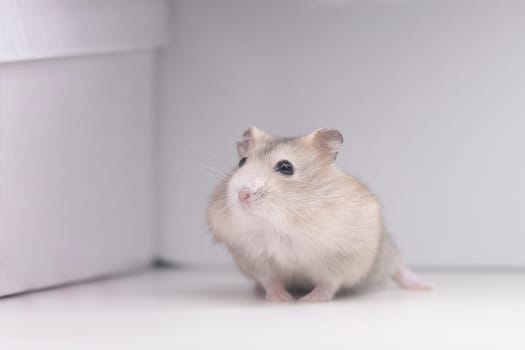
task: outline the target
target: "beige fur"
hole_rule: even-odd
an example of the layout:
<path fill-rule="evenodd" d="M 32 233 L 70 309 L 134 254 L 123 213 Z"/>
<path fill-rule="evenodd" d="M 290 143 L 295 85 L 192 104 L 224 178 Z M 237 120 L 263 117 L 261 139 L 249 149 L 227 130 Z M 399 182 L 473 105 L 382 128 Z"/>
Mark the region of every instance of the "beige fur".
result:
<path fill-rule="evenodd" d="M 378 282 L 385 280 L 404 267 L 400 256 L 390 237 L 384 232 L 379 202 L 362 183 L 338 169 L 333 163 L 344 138 L 336 129 L 320 129 L 305 137 L 293 138 L 281 138 L 272 136 L 256 128 L 249 128 L 238 145 L 239 157 L 247 157 L 246 164 L 232 172 L 225 181 L 219 184 L 211 197 L 208 210 L 208 222 L 215 239 L 228 247 L 240 269 L 264 287 L 268 299 L 283 301 L 292 300 L 286 289 L 291 287 L 315 288 L 304 300 L 310 301 L 328 301 L 340 287 L 354 287 L 365 283 Z M 288 160 L 293 164 L 295 172 L 291 177 L 275 172 L 274 166 L 279 160 Z M 239 204 L 238 193 L 242 190 L 251 193 L 249 208 Z"/>

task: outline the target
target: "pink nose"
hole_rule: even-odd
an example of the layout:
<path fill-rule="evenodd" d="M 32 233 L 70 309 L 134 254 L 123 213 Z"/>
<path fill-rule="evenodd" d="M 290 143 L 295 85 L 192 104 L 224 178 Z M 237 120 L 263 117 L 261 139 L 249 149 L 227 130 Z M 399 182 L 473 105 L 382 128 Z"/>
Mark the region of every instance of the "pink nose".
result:
<path fill-rule="evenodd" d="M 249 202 L 250 200 L 251 194 L 248 190 L 244 189 L 241 189 L 238 194 L 238 198 L 241 203 L 245 203 L 245 204 Z"/>

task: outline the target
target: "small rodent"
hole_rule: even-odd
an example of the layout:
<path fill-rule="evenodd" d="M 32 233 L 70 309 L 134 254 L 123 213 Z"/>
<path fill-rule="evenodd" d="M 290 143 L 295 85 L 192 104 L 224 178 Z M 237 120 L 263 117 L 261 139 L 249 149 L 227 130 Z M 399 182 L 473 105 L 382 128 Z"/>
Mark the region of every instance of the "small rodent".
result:
<path fill-rule="evenodd" d="M 208 210 L 208 223 L 215 240 L 225 244 L 233 256 L 240 270 L 252 278 L 264 289 L 267 300 L 285 302 L 295 300 L 288 290 L 296 288 L 312 290 L 299 301 L 329 301 L 340 288 L 352 288 L 392 279 L 401 287 L 411 289 L 430 289 L 430 284 L 420 278 L 406 267 L 392 239 L 385 231 L 379 202 L 362 183 L 337 168 L 334 163 L 343 140 L 342 134 L 334 129 L 319 129 L 304 137 L 277 137 L 253 127 L 245 131 L 237 145 L 239 160 L 238 167 L 219 184 L 210 199 Z"/>

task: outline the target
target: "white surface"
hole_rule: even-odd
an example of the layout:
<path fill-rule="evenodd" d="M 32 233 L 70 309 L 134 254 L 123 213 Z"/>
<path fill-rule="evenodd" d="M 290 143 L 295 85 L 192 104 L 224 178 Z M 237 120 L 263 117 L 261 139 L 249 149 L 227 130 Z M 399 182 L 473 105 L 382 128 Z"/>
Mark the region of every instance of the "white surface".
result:
<path fill-rule="evenodd" d="M 160 0 L 43 0 L 1 0 L 0 5 L 0 62 L 4 62 L 63 56 L 155 48 L 165 42 L 166 18 L 166 0 Z"/>
<path fill-rule="evenodd" d="M 132 268 L 149 263 L 154 256 L 153 213 L 153 91 L 153 53 L 135 53 L 127 55 L 101 56 L 0 65 L 0 295 Z"/>
<path fill-rule="evenodd" d="M 362 349 L 384 350 L 397 349 L 460 349 L 464 350 L 523 349 L 525 345 L 523 322 L 525 307 L 525 275 L 431 274 L 425 276 L 437 283 L 437 289 L 428 293 L 389 289 L 369 294 L 342 297 L 331 303 L 323 304 L 292 304 L 284 305 L 267 303 L 255 294 L 251 283 L 235 272 L 202 272 L 166 271 L 46 292 L 0 301 L 0 343 L 4 349 L 147 349 L 288 349 Z"/>
<path fill-rule="evenodd" d="M 171 49 L 164 58 L 166 72 L 164 102 L 162 168 L 162 253 L 165 258 L 191 262 L 214 262 L 227 260 L 227 256 L 213 246 L 205 225 L 206 199 L 219 175 L 237 164 L 235 142 L 249 125 L 255 125 L 283 135 L 302 134 L 323 126 L 338 127 L 346 139 L 338 161 L 340 165 L 367 182 L 384 204 L 386 221 L 410 263 L 421 265 L 525 265 L 525 223 L 521 214 L 525 209 L 525 167 L 523 160 L 525 121 L 525 64 L 525 3 L 516 1 L 444 1 L 432 0 L 370 1 L 330 0 L 248 1 L 241 0 L 207 1 L 176 0 L 172 16 Z"/>

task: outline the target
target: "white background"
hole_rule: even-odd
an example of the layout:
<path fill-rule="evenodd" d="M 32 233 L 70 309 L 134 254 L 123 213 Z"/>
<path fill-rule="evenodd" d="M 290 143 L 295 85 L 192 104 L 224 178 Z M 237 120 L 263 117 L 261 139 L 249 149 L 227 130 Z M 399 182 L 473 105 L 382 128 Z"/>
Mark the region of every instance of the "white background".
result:
<path fill-rule="evenodd" d="M 411 264 L 450 266 L 525 265 L 525 225 L 522 218 L 525 194 L 524 134 L 525 128 L 525 4 L 517 1 L 396 1 L 294 0 L 276 1 L 210 0 L 192 1 L 176 1 L 172 10 L 171 49 L 164 59 L 166 72 L 162 132 L 162 253 L 165 258 L 182 262 L 211 263 L 228 261 L 225 253 L 212 244 L 205 225 L 206 198 L 215 183 L 214 174 L 235 167 L 235 142 L 246 127 L 253 124 L 282 135 L 302 134 L 323 126 L 339 128 L 347 138 L 339 159 L 339 165 L 364 180 L 384 203 L 386 221 Z"/>
<path fill-rule="evenodd" d="M 92 2 L 51 0 L 44 2 L 10 0 L 1 3 L 0 24 L 4 36 L 15 40 L 0 44 L 0 279 L 0 295 L 149 264 L 159 252 L 166 260 L 187 263 L 219 264 L 228 262 L 228 254 L 213 244 L 204 222 L 207 198 L 219 176 L 236 165 L 235 142 L 247 127 L 253 124 L 282 135 L 304 134 L 323 126 L 338 127 L 347 139 L 338 161 L 341 166 L 365 181 L 384 203 L 386 221 L 411 264 L 453 266 L 525 266 L 523 213 L 525 195 L 522 133 L 525 129 L 525 4 L 515 1 L 348 1 L 280 0 L 258 1 L 224 0 L 172 1 L 170 11 L 170 47 L 158 61 L 154 49 L 162 45 L 165 9 L 163 0 L 147 3 L 118 0 Z"/>
<path fill-rule="evenodd" d="M 0 295 L 119 271 L 151 262 L 161 248 L 164 257 L 172 261 L 215 264 L 226 262 L 228 256 L 213 246 L 204 224 L 206 199 L 216 181 L 208 176 L 236 165 L 234 142 L 250 123 L 284 134 L 300 134 L 321 126 L 340 127 L 347 140 L 338 164 L 363 178 L 384 201 L 387 220 L 412 263 L 447 265 L 524 265 L 520 250 L 525 244 L 520 216 L 523 211 L 523 123 L 525 5 L 508 1 L 429 1 L 199 0 L 175 1 L 172 14 L 172 46 L 159 68 L 155 51 L 161 41 L 155 34 L 162 32 L 163 0 L 0 0 L 0 233 Z M 0 344 L 9 349 L 48 348 L 143 348 L 154 343 L 175 348 L 272 348 L 348 348 L 371 349 L 414 348 L 511 349 L 523 349 L 524 278 L 519 274 L 425 274 L 437 288 L 428 294 L 391 288 L 372 293 L 343 295 L 332 303 L 271 306 L 255 293 L 252 283 L 232 269 L 164 269 L 145 274 L 0 301 Z M 161 216 L 162 240 L 156 235 L 157 213 Z M 156 131 L 160 131 L 162 149 L 157 154 Z M 158 77 L 162 77 L 163 94 L 158 94 Z M 164 117 L 154 131 L 158 111 Z M 160 185 L 153 180 L 160 168 Z M 17 39 L 6 45 L 2 37 Z M 156 189 L 160 189 L 161 201 L 155 199 Z M 5 64 L 6 60 L 32 60 Z M 15 37 L 3 29 L 14 29 Z"/>

